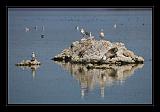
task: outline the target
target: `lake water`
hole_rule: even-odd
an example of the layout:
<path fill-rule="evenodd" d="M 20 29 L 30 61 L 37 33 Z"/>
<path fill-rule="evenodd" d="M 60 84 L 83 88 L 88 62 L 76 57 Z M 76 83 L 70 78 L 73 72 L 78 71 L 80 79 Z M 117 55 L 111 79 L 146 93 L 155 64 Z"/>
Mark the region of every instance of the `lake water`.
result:
<path fill-rule="evenodd" d="M 152 102 L 152 9 L 140 10 L 115 10 L 111 9 L 77 10 L 74 9 L 70 10 L 47 9 L 35 10 L 31 9 L 29 10 L 9 8 L 8 13 L 8 103 L 11 104 L 151 104 Z M 65 48 L 69 47 L 72 42 L 82 38 L 79 31 L 74 28 L 77 26 L 83 27 L 88 30 L 98 39 L 98 33 L 103 27 L 105 34 L 105 39 L 114 42 L 123 42 L 128 49 L 133 51 L 137 55 L 144 57 L 145 60 L 144 65 L 138 65 L 134 67 L 122 67 L 116 68 L 116 74 L 120 73 L 123 76 L 113 74 L 114 69 L 109 71 L 95 70 L 87 71 L 80 65 L 72 65 L 68 63 L 57 63 L 51 60 L 51 59 Z M 17 67 L 15 64 L 27 59 L 31 59 L 31 53 L 35 51 L 37 58 L 42 64 L 41 66 L 29 68 Z M 106 77 L 104 81 L 100 76 L 101 72 L 105 72 Z M 29 31 L 25 31 L 25 27 L 30 29 Z M 43 33 L 44 38 L 40 38 Z M 116 24 L 116 28 L 112 27 Z"/>

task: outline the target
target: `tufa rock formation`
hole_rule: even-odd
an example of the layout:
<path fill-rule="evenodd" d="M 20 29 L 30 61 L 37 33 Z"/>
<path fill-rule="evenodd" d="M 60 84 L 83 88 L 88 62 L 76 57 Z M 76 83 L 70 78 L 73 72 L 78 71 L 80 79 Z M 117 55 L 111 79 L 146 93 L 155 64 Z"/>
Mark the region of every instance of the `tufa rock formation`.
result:
<path fill-rule="evenodd" d="M 16 64 L 16 66 L 28 66 L 38 65 L 42 64 L 38 61 L 37 60 L 37 59 L 33 60 L 23 60 L 19 63 Z"/>
<path fill-rule="evenodd" d="M 76 41 L 71 44 L 69 48 L 65 49 L 59 54 L 52 59 L 55 61 L 62 61 L 74 63 L 80 63 L 88 66 L 88 68 L 105 68 L 105 66 L 103 65 L 110 64 L 116 64 L 120 65 L 129 64 L 142 64 L 144 61 L 143 57 L 138 56 L 136 55 L 131 51 L 127 49 L 123 43 L 119 42 L 111 43 L 110 41 L 104 40 L 95 40 L 94 37 L 90 37 L 86 38 L 82 38 L 80 41 Z"/>

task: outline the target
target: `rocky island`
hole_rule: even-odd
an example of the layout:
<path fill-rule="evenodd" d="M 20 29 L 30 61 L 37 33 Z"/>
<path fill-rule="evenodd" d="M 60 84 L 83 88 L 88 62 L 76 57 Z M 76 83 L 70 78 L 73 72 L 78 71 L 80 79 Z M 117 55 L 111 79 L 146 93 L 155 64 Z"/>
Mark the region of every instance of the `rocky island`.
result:
<path fill-rule="evenodd" d="M 30 60 L 23 60 L 19 63 L 15 64 L 17 66 L 28 66 L 41 65 L 41 63 L 37 60 L 34 52 L 32 52 L 32 59 Z"/>
<path fill-rule="evenodd" d="M 40 65 L 41 63 L 37 60 L 35 59 L 34 61 L 30 60 L 23 60 L 19 63 L 16 64 L 16 66 L 29 66 Z"/>
<path fill-rule="evenodd" d="M 144 58 L 140 56 L 135 55 L 134 52 L 133 52 L 129 50 L 125 47 L 124 43 L 118 42 L 113 42 L 113 43 L 109 41 L 101 39 L 102 40 L 97 40 L 93 37 L 89 37 L 87 38 L 83 38 L 79 41 L 76 41 L 72 43 L 69 47 L 69 48 L 64 49 L 61 53 L 56 56 L 54 56 L 53 60 L 56 61 L 62 61 L 80 64 L 84 64 L 85 65 L 89 68 L 99 68 L 97 69 L 107 68 L 105 67 L 109 64 L 123 65 L 128 64 L 143 64 L 144 60 Z"/>

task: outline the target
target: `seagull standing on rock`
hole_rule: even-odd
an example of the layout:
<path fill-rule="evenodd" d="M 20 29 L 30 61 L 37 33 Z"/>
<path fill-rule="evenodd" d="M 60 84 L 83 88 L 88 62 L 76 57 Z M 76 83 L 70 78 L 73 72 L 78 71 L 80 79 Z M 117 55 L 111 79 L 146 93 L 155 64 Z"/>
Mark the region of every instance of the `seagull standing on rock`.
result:
<path fill-rule="evenodd" d="M 30 61 L 35 61 L 36 57 L 34 52 L 32 52 L 32 60 Z"/>
<path fill-rule="evenodd" d="M 83 36 L 85 35 L 85 32 L 83 28 L 80 30 L 80 31 Z"/>
<path fill-rule="evenodd" d="M 102 28 L 99 34 L 100 38 L 103 39 L 104 37 L 104 33 Z"/>
<path fill-rule="evenodd" d="M 92 35 L 90 31 L 89 36 L 90 38 Z"/>
<path fill-rule="evenodd" d="M 90 36 L 92 34 L 86 31 L 82 28 L 80 31 L 81 32 L 83 36 Z"/>

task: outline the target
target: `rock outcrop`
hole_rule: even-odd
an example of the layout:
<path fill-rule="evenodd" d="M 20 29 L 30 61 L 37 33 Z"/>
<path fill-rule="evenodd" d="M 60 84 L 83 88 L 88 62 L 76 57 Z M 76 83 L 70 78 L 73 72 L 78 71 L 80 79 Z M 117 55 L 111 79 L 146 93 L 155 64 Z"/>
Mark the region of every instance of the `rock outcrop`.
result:
<path fill-rule="evenodd" d="M 19 63 L 16 64 L 16 66 L 27 66 L 40 65 L 41 63 L 36 59 L 34 60 L 23 60 Z"/>
<path fill-rule="evenodd" d="M 132 51 L 128 50 L 123 43 L 119 42 L 111 43 L 110 41 L 104 40 L 97 40 L 92 37 L 87 37 L 89 38 L 83 38 L 79 41 L 76 41 L 71 44 L 69 48 L 65 49 L 59 54 L 52 59 L 55 61 L 62 61 L 74 63 L 80 63 L 90 65 L 88 66 L 92 68 L 92 65 L 95 65 L 93 66 L 94 68 L 96 64 L 97 65 L 101 68 L 104 68 L 99 65 L 110 64 L 116 64 L 120 65 L 129 64 L 137 64 L 141 63 L 141 65 L 144 61 L 143 57 L 135 55 Z"/>

